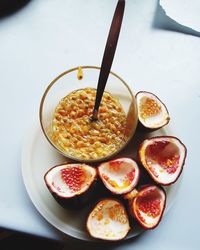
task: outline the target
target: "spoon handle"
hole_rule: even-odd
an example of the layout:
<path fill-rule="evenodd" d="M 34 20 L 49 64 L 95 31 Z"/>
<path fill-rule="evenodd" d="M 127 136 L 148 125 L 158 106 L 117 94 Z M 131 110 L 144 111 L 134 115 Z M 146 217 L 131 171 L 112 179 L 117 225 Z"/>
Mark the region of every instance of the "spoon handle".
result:
<path fill-rule="evenodd" d="M 125 4 L 125 0 L 119 0 L 117 5 L 115 11 L 111 25 L 105 48 L 101 66 L 98 82 L 97 89 L 96 97 L 93 115 L 93 119 L 96 120 L 99 107 L 105 87 L 111 67 L 113 60 L 117 44 L 120 31 L 123 17 Z"/>

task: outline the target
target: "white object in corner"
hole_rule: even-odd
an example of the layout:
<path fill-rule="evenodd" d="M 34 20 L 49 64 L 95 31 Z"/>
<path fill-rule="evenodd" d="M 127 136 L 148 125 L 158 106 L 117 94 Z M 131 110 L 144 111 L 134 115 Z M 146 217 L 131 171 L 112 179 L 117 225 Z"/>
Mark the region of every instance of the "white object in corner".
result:
<path fill-rule="evenodd" d="M 200 1 L 198 0 L 160 0 L 160 4 L 164 10 L 167 16 L 168 16 L 177 22 L 182 25 L 190 28 L 196 31 L 200 32 L 200 19 L 197 17 L 199 17 L 200 9 Z"/>

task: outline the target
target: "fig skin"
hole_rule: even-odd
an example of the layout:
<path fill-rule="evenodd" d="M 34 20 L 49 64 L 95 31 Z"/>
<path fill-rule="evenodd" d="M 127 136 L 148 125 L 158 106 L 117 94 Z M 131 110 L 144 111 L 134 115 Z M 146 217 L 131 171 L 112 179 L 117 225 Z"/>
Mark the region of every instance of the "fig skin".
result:
<path fill-rule="evenodd" d="M 140 179 L 140 174 L 141 172 L 138 162 L 134 159 L 130 157 L 121 157 L 113 159 L 112 159 L 109 161 L 104 162 L 97 166 L 97 174 L 101 183 L 101 185 L 103 185 L 105 189 L 115 197 L 119 197 L 119 198 L 128 193 L 129 193 L 137 186 Z M 138 168 L 138 175 L 137 177 L 135 186 L 126 192 L 121 194 L 118 193 L 114 191 L 109 189 L 105 183 L 103 181 L 101 177 L 99 169 L 102 164 L 115 160 L 119 160 L 121 159 L 123 160 L 124 158 L 129 159 L 133 161 L 137 164 Z"/>
<path fill-rule="evenodd" d="M 148 185 L 144 185 L 137 190 L 136 188 L 135 190 L 135 194 L 130 198 L 129 199 L 124 197 L 127 201 L 129 214 L 132 219 L 136 220 L 143 229 L 147 230 L 151 230 L 157 227 L 159 224 L 163 216 L 164 210 L 165 212 L 166 204 L 166 193 L 163 187 L 158 185 L 150 185 L 146 184 Z M 163 208 L 158 221 L 154 226 L 150 227 L 146 227 L 137 217 L 134 209 L 133 208 L 133 204 L 134 200 L 139 194 L 141 192 L 145 189 L 152 186 L 155 186 L 160 189 L 164 192 L 165 198 Z"/>
<path fill-rule="evenodd" d="M 145 95 L 146 94 L 150 94 L 156 97 L 156 99 L 165 107 L 166 111 L 167 115 L 168 113 L 168 120 L 167 118 L 166 123 L 158 127 L 148 127 L 143 124 L 140 120 L 139 115 L 139 107 L 138 110 L 138 121 L 137 130 L 141 132 L 145 132 L 148 133 L 153 132 L 160 129 L 161 128 L 165 126 L 169 123 L 170 119 L 169 112 L 166 106 L 160 99 L 157 95 L 153 94 L 152 92 L 144 91 L 140 91 L 135 95 L 136 103 L 137 101 L 137 96 L 142 93 Z"/>
<path fill-rule="evenodd" d="M 97 172 L 95 168 L 96 174 L 96 176 L 90 185 L 84 193 L 74 195 L 73 197 L 62 197 L 57 194 L 58 193 L 53 192 L 51 188 L 48 184 L 45 179 L 46 175 L 55 167 L 65 165 L 70 163 L 62 163 L 64 164 L 59 164 L 50 168 L 45 174 L 44 176 L 44 180 L 47 187 L 53 197 L 57 202 L 57 203 L 65 209 L 73 210 L 77 210 L 81 209 L 86 206 L 90 204 L 93 199 L 94 195 L 95 197 L 95 192 L 97 184 Z"/>
<path fill-rule="evenodd" d="M 75 210 L 73 209 L 77 210 L 81 209 L 86 206 L 90 204 L 91 200 L 93 200 L 93 197 L 95 192 L 96 186 L 96 182 L 93 182 L 90 187 L 90 188 L 80 195 L 75 195 L 74 197 L 68 198 L 62 198 L 55 193 L 54 193 L 51 191 L 50 191 L 53 196 L 60 206 L 61 205 L 64 209 Z"/>
<path fill-rule="evenodd" d="M 184 167 L 187 154 L 187 149 L 185 145 L 183 144 L 181 140 L 174 136 L 155 136 L 157 137 L 152 137 L 144 140 L 139 146 L 137 154 L 138 156 L 138 161 L 139 161 L 141 166 L 146 170 L 149 175 L 156 184 L 164 186 L 168 186 L 175 183 L 178 179 L 182 173 Z M 179 142 L 184 148 L 185 155 L 182 163 L 181 169 L 178 175 L 175 180 L 170 182 L 166 184 L 166 183 L 159 182 L 149 170 L 148 172 L 148 170 L 143 164 L 139 153 L 142 148 L 144 141 L 147 140 L 159 139 L 160 138 L 166 139 L 170 139 L 170 138 L 178 140 Z"/>
<path fill-rule="evenodd" d="M 86 219 L 85 227 L 86 231 L 91 238 L 100 241 L 98 242 L 103 242 L 108 243 L 108 242 L 112 243 L 120 241 L 125 239 L 128 234 L 129 233 L 131 229 L 130 222 L 130 218 L 131 218 L 127 210 L 127 208 L 125 204 L 124 205 L 124 201 L 123 199 L 121 200 L 115 197 L 111 196 L 112 197 L 106 197 L 98 199 L 99 200 L 95 202 L 90 210 Z M 114 240 L 115 239 L 110 240 L 108 239 L 104 239 L 96 238 L 92 236 L 89 229 L 88 230 L 87 222 L 91 213 L 92 212 L 99 202 L 103 201 L 106 200 L 112 200 L 116 201 L 121 204 L 125 211 L 125 215 L 126 214 L 129 225 L 129 229 L 127 233 L 123 238 Z M 122 195 L 121 196 L 122 198 Z"/>

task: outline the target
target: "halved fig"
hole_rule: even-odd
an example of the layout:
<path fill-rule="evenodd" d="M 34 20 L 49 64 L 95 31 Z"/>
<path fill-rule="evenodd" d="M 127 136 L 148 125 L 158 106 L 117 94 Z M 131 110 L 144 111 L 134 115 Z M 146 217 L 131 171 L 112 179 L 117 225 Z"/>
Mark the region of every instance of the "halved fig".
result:
<path fill-rule="evenodd" d="M 98 168 L 98 173 L 102 181 L 108 190 L 115 194 L 123 194 L 129 192 L 137 185 L 139 178 L 140 173 L 139 168 L 136 162 L 133 160 L 129 158 L 119 158 L 117 159 L 102 163 Z"/>
<path fill-rule="evenodd" d="M 66 164 L 58 165 L 52 168 L 45 174 L 44 179 L 47 186 L 49 190 L 58 203 L 65 208 L 79 208 L 81 205 L 86 204 L 93 194 L 94 190 L 93 186 L 94 186 L 97 175 L 96 169 L 86 164 L 81 164 L 75 163 L 73 164 Z"/>
<path fill-rule="evenodd" d="M 136 101 L 138 109 L 138 118 L 140 126 L 149 130 L 155 130 L 160 128 L 164 126 L 168 123 L 170 119 L 168 111 L 166 107 L 162 101 L 155 95 L 152 93 L 144 91 L 141 91 L 136 94 Z"/>
<path fill-rule="evenodd" d="M 156 227 L 159 223 L 162 217 L 165 208 L 166 202 L 166 196 L 165 191 L 157 186 L 153 185 L 148 185 L 143 187 L 137 192 L 136 190 L 135 190 L 130 193 L 132 194 L 128 194 L 124 196 L 125 199 L 129 199 L 129 203 L 131 215 L 133 215 L 143 228 L 148 229 L 152 229 Z"/>
<path fill-rule="evenodd" d="M 148 172 L 155 182 L 164 185 L 169 185 L 173 183 L 177 180 L 181 173 L 185 162 L 186 154 L 186 147 L 178 138 L 170 136 L 159 136 L 148 139 L 144 140 L 141 144 L 139 148 L 139 157 L 140 161 L 145 168 Z"/>
<path fill-rule="evenodd" d="M 122 203 L 114 199 L 107 198 L 109 199 L 104 199 L 99 202 L 98 203 L 90 213 L 87 220 L 86 226 L 88 231 L 91 236 L 98 239 L 114 241 L 123 239 L 126 236 L 130 229 L 130 227 L 127 213 Z"/>

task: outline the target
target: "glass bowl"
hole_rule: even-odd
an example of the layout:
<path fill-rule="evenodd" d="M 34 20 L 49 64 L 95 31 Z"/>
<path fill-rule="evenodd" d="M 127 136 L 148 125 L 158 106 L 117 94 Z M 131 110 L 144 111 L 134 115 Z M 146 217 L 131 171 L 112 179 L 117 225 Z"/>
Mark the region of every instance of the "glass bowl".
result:
<path fill-rule="evenodd" d="M 100 67 L 92 66 L 81 66 L 82 72 L 83 75 L 80 75 L 80 67 L 73 68 L 62 73 L 53 80 L 46 89 L 43 95 L 41 100 L 39 114 L 40 118 L 40 122 L 42 130 L 49 143 L 60 153 L 69 159 L 80 162 L 90 163 L 95 162 L 104 161 L 110 159 L 123 149 L 128 143 L 134 134 L 137 126 L 138 118 L 137 109 L 136 104 L 135 97 L 130 88 L 124 80 L 116 74 L 110 71 L 106 86 L 105 91 L 110 93 L 114 98 L 118 99 L 118 100 L 123 108 L 126 115 L 126 138 L 125 142 L 120 145 L 115 151 L 107 154 L 107 155 L 100 158 L 90 159 L 86 159 L 80 158 L 73 156 L 68 153 L 64 152 L 61 148 L 56 145 L 51 138 L 52 126 L 52 121 L 55 109 L 63 97 L 76 90 L 86 88 L 92 88 L 96 89 L 98 81 L 100 71 Z"/>

